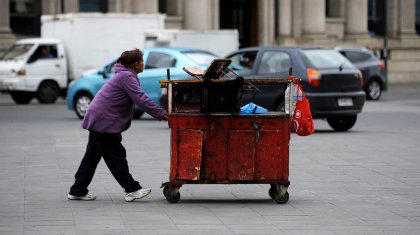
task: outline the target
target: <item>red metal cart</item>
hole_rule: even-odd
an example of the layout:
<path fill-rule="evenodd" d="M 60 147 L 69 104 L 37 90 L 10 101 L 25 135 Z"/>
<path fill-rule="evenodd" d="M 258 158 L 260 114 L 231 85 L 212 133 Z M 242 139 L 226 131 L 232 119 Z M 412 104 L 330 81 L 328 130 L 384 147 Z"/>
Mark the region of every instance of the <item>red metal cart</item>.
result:
<path fill-rule="evenodd" d="M 183 184 L 270 184 L 269 196 L 281 205 L 288 201 L 289 195 L 287 191 L 289 184 L 289 144 L 291 129 L 291 116 L 283 112 L 270 112 L 266 114 L 254 114 L 244 115 L 237 112 L 217 112 L 217 108 L 208 103 L 206 107 L 202 106 L 210 96 L 215 99 L 203 86 L 204 80 L 170 80 L 161 82 L 162 87 L 167 87 L 168 93 L 169 125 L 171 129 L 170 171 L 169 182 L 162 184 L 164 194 L 168 202 L 175 203 L 180 200 L 180 189 Z M 292 79 L 254 79 L 251 83 L 256 84 L 284 83 L 288 85 L 292 83 Z M 217 81 L 219 86 L 228 86 L 235 83 L 231 79 Z M 220 101 L 226 100 L 221 89 L 216 87 L 216 92 Z M 213 112 L 202 113 L 203 108 Z M 231 92 L 235 93 L 235 89 L 229 88 Z M 216 102 L 216 106 L 220 106 L 221 104 Z M 195 96 L 193 90 L 197 90 Z"/>

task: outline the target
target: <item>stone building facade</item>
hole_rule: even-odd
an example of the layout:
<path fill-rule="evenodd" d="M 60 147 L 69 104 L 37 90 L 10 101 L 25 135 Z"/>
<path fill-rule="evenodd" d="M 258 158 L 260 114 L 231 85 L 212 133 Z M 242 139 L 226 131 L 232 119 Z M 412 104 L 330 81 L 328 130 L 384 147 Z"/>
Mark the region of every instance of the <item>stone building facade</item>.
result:
<path fill-rule="evenodd" d="M 1 0 L 0 5 L 0 49 L 5 48 L 23 35 L 13 34 L 10 25 L 10 3 L 15 4 L 21 2 L 40 1 L 41 14 L 53 14 L 84 11 L 85 4 L 96 1 L 99 11 L 105 12 L 146 13 L 162 13 L 166 14 L 165 28 L 204 30 L 214 30 L 228 28 L 238 28 L 240 36 L 240 43 L 242 47 L 251 46 L 274 45 L 290 46 L 298 45 L 341 46 L 345 45 L 358 46 L 369 46 L 378 50 L 384 47 L 384 36 L 373 36 L 368 27 L 368 5 L 370 0 L 96 0 L 89 1 L 69 0 Z M 420 39 L 416 31 L 416 0 L 375 0 L 379 1 L 386 1 L 387 44 L 391 50 L 392 54 L 389 64 L 389 82 L 420 81 Z"/>

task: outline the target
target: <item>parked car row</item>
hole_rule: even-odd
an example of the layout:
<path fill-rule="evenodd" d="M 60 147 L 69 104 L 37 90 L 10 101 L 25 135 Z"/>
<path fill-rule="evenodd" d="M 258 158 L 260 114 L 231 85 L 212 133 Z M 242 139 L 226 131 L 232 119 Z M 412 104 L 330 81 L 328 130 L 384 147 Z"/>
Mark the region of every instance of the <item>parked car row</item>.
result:
<path fill-rule="evenodd" d="M 386 79 L 382 72 L 380 64 L 375 62 L 371 52 L 366 50 L 347 48 L 309 48 L 287 47 L 253 47 L 236 50 L 224 57 L 232 61 L 230 68 L 245 79 L 252 78 L 269 78 L 288 77 L 290 67 L 294 76 L 301 78 L 303 89 L 310 102 L 312 115 L 317 119 L 325 119 L 335 131 L 346 131 L 353 127 L 357 120 L 357 116 L 362 110 L 366 97 L 377 101 L 386 87 Z M 208 51 L 189 48 L 150 48 L 144 49 L 145 71 L 139 76 L 142 88 L 157 104 L 161 99 L 161 105 L 166 107 L 160 86 L 158 81 L 166 79 L 167 69 L 170 69 L 171 79 L 185 79 L 189 76 L 183 71 L 183 67 L 199 66 L 204 70 L 217 56 Z M 70 110 L 74 110 L 79 118 L 83 118 L 89 104 L 97 92 L 113 74 L 114 59 L 98 71 L 84 75 L 69 87 L 67 95 L 67 105 Z M 279 111 L 284 110 L 284 87 L 266 86 L 257 86 L 259 93 L 245 92 L 242 98 L 243 103 L 253 102 L 271 111 Z M 136 109 L 134 118 L 140 118 L 142 110 Z M 252 85 L 245 82 L 244 91 Z M 358 57 L 356 53 L 363 54 Z M 355 61 L 353 65 L 349 60 Z"/>

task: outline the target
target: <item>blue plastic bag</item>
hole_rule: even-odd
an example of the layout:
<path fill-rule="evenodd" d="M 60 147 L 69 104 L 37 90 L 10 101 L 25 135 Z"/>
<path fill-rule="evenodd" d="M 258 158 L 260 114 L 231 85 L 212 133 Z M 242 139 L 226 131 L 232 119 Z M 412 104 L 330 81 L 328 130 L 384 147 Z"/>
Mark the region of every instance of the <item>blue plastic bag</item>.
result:
<path fill-rule="evenodd" d="M 264 114 L 268 113 L 268 110 L 251 102 L 245 105 L 240 108 L 240 114 Z"/>

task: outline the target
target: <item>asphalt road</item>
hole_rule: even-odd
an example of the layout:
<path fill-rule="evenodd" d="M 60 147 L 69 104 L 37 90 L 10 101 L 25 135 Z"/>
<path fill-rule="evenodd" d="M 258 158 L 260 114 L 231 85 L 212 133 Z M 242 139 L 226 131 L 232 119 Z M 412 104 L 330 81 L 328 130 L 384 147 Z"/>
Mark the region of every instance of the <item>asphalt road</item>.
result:
<path fill-rule="evenodd" d="M 66 196 L 87 143 L 87 131 L 80 128 L 80 121 L 73 112 L 68 111 L 63 100 L 53 105 L 41 105 L 35 100 L 28 105 L 15 105 L 8 95 L 0 93 L 0 234 L 324 234 L 420 234 L 420 84 L 391 85 L 379 102 L 367 102 L 354 128 L 345 133 L 336 133 L 322 120 L 315 120 L 316 133 L 308 137 L 300 137 L 292 133 L 290 144 L 290 200 L 284 205 L 277 204 L 268 197 L 268 185 L 184 185 L 181 189 L 181 200 L 176 204 L 168 204 L 159 186 L 169 178 L 170 131 L 165 122 L 156 121 L 147 116 L 140 120 L 133 121 L 131 128 L 123 134 L 123 143 L 127 150 L 130 169 L 133 175 L 143 186 L 152 188 L 152 195 L 130 204 L 125 202 L 122 190 L 102 161 L 99 166 L 89 190 L 99 198 L 92 202 L 68 201 Z"/>

